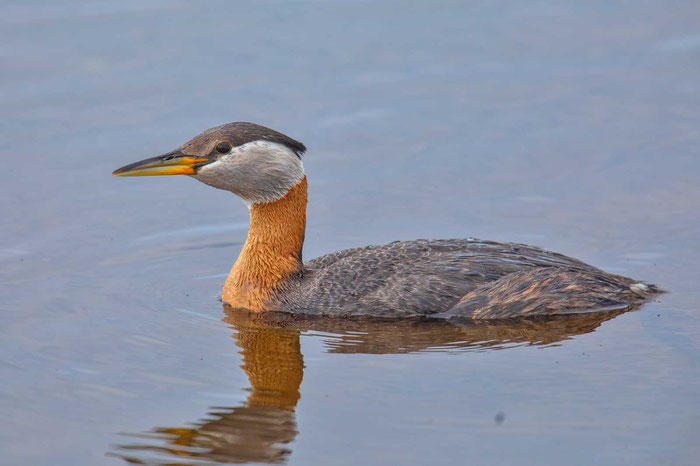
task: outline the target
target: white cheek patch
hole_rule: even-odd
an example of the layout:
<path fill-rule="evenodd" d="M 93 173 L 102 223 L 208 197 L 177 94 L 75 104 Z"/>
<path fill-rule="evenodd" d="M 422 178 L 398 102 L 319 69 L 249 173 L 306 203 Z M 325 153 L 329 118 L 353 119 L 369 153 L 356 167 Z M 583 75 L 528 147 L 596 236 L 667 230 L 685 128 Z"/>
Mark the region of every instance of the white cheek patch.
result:
<path fill-rule="evenodd" d="M 256 203 L 267 203 L 281 198 L 294 186 L 300 182 L 305 175 L 302 162 L 295 152 L 287 146 L 278 143 L 267 141 L 255 141 L 234 148 L 216 161 L 201 168 L 196 175 L 191 175 L 196 179 L 216 188 L 231 191 L 240 197 L 249 205 Z"/>

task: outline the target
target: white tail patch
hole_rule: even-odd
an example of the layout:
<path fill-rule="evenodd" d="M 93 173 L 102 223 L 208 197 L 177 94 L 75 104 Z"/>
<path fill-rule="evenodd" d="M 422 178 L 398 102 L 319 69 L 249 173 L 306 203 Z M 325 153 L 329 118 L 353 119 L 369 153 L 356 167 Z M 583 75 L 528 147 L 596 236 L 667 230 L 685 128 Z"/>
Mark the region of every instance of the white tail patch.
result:
<path fill-rule="evenodd" d="M 640 296 L 644 296 L 650 292 L 651 291 L 649 286 L 643 283 L 636 283 L 629 286 L 632 292 Z"/>

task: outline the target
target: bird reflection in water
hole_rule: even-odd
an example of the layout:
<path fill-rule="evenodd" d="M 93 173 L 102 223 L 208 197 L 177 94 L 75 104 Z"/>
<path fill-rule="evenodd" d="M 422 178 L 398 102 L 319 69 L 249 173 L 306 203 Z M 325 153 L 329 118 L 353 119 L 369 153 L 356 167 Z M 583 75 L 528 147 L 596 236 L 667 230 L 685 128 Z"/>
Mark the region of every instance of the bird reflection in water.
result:
<path fill-rule="evenodd" d="M 241 349 L 243 368 L 251 384 L 250 393 L 243 405 L 235 407 L 212 407 L 205 417 L 187 427 L 157 427 L 147 434 L 128 434 L 130 436 L 154 442 L 116 446 L 118 452 L 110 453 L 134 464 L 190 464 L 195 465 L 217 463 L 282 463 L 291 451 L 285 445 L 293 441 L 298 432 L 294 412 L 300 396 L 299 388 L 303 377 L 303 363 L 298 330 L 270 325 L 243 312 L 240 316 L 224 319 L 233 325 L 236 343 Z"/>
<path fill-rule="evenodd" d="M 528 319 L 493 321 L 398 320 L 305 318 L 288 314 L 270 313 L 257 314 L 225 307 L 225 322 L 232 326 L 236 343 L 241 349 L 244 370 L 251 384 L 250 394 L 242 405 L 235 407 L 212 407 L 204 417 L 187 427 L 159 427 L 146 434 L 127 434 L 132 438 L 139 438 L 139 443 L 117 445 L 109 455 L 119 457 L 132 464 L 198 465 L 224 463 L 285 463 L 291 452 L 290 444 L 298 434 L 295 411 L 299 399 L 304 367 L 300 344 L 300 334 L 322 332 L 327 350 L 332 353 L 390 354 L 423 351 L 477 351 L 501 349 L 522 345 L 553 345 L 576 336 L 592 332 L 604 322 L 617 316 L 624 311 Z"/>

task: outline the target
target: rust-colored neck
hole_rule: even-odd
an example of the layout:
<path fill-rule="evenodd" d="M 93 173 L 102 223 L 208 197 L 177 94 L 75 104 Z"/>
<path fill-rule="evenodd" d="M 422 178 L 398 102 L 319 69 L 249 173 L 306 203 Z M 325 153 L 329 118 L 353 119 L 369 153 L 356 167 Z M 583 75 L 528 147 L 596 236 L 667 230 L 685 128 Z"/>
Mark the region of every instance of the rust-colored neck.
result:
<path fill-rule="evenodd" d="M 275 292 L 289 276 L 302 269 L 302 249 L 305 232 L 307 196 L 307 181 L 305 176 L 300 182 L 289 190 L 286 195 L 279 200 L 263 204 L 253 204 L 250 208 L 250 224 L 246 242 L 225 283 L 222 292 L 222 300 L 235 308 L 243 308 L 258 312 L 270 310 Z"/>

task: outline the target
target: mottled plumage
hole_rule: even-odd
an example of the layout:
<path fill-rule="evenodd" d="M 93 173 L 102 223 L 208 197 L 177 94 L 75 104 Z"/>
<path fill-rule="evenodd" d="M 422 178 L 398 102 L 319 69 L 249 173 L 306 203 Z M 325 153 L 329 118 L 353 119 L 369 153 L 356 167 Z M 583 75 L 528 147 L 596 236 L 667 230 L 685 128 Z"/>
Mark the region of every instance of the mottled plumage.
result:
<path fill-rule="evenodd" d="M 334 316 L 362 315 L 384 317 L 403 317 L 422 316 L 491 319 L 541 315 L 566 314 L 627 309 L 641 303 L 657 289 L 650 285 L 645 292 L 631 288 L 635 280 L 610 274 L 575 259 L 528 245 L 485 241 L 473 239 L 403 241 L 346 250 L 317 258 L 304 264 L 304 270 L 288 280 L 278 292 L 279 310 L 303 314 Z"/>

